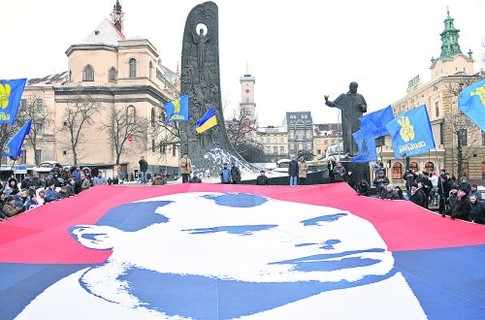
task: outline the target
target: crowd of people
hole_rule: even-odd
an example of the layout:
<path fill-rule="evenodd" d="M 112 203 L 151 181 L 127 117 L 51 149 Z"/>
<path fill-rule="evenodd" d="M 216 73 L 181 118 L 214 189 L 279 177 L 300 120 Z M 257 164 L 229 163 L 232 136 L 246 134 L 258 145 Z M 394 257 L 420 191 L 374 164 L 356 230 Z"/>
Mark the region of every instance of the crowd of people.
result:
<path fill-rule="evenodd" d="M 459 219 L 485 225 L 485 202 L 480 191 L 476 183 L 470 183 L 465 175 L 458 181 L 444 170 L 440 171 L 439 175 L 433 173 L 423 172 L 416 172 L 409 170 L 402 175 L 406 188 L 406 193 L 398 186 L 393 186 L 385 174 L 383 170 L 379 170 L 373 182 L 376 189 L 376 196 L 382 199 L 399 200 L 408 200 L 422 207 L 429 209 L 433 207 L 438 209 L 439 214 L 443 217 L 449 216 L 453 219 Z M 356 187 L 357 194 L 368 196 L 371 194 L 371 186 L 364 178 Z"/>
<path fill-rule="evenodd" d="M 74 196 L 95 185 L 112 183 L 111 179 L 103 176 L 102 172 L 98 172 L 96 177 L 92 177 L 89 169 L 82 170 L 78 166 L 72 171 L 67 167 L 60 171 L 56 169 L 52 170 L 46 177 L 41 177 L 36 171 L 32 175 L 27 174 L 23 180 L 19 183 L 16 178 L 12 177 L 4 184 L 0 182 L 0 220 L 6 219 L 39 206 L 55 201 Z"/>

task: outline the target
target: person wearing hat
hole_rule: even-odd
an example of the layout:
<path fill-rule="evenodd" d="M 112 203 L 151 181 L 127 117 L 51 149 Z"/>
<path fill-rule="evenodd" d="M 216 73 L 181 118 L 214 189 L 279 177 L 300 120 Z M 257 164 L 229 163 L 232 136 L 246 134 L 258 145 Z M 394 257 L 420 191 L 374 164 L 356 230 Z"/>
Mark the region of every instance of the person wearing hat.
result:
<path fill-rule="evenodd" d="M 264 170 L 260 170 L 260 174 L 259 175 L 256 179 L 256 185 L 269 185 L 269 180 L 267 176 L 266 177 L 265 172 Z"/>
<path fill-rule="evenodd" d="M 469 196 L 474 195 L 478 201 L 481 201 L 482 199 L 482 195 L 480 191 L 479 192 L 477 183 L 473 183 L 471 186 L 471 188 Z"/>
<path fill-rule="evenodd" d="M 15 206 L 15 197 L 12 195 L 8 195 L 5 199 L 3 208 L 3 212 L 7 217 L 11 217 L 15 215 L 16 215 L 22 211 L 22 209 Z"/>
<path fill-rule="evenodd" d="M 410 199 L 410 201 L 420 206 L 425 207 L 426 207 L 426 198 L 425 200 L 426 195 L 422 189 L 422 184 L 421 182 L 417 183 L 415 182 L 411 184 Z"/>

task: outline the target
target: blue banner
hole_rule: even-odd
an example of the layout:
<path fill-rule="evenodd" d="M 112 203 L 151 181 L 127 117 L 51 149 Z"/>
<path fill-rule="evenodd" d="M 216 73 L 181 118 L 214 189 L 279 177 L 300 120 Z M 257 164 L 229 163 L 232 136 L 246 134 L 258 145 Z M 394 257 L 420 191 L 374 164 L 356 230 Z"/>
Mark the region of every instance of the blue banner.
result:
<path fill-rule="evenodd" d="M 0 124 L 13 124 L 16 118 L 22 95 L 27 79 L 23 78 L 24 79 L 4 80 L 0 80 Z"/>
<path fill-rule="evenodd" d="M 364 116 L 360 118 L 360 129 L 367 131 L 371 131 L 375 138 L 387 135 L 388 133 L 386 125 L 395 118 L 393 112 L 391 105 L 389 106 L 380 110 L 370 113 L 369 113 Z"/>
<path fill-rule="evenodd" d="M 368 130 L 366 131 L 361 129 L 354 133 L 353 132 L 353 137 L 358 147 L 358 154 L 352 160 L 352 162 L 368 162 L 377 160 L 377 156 L 376 149 L 375 138 L 372 132 Z"/>
<path fill-rule="evenodd" d="M 166 119 L 166 123 L 177 121 L 188 121 L 189 117 L 189 98 L 188 94 L 186 94 L 164 105 L 164 108 L 166 112 L 167 117 Z"/>
<path fill-rule="evenodd" d="M 485 79 L 480 81 L 463 89 L 459 97 L 458 104 L 459 109 L 473 121 L 482 131 L 485 131 Z"/>
<path fill-rule="evenodd" d="M 425 104 L 413 109 L 402 113 L 395 118 L 395 119 L 388 123 L 386 127 L 392 139 L 392 143 L 395 157 L 400 158 L 427 153 L 431 149 L 435 148 L 435 144 L 430 121 Z"/>
<path fill-rule="evenodd" d="M 30 132 L 31 128 L 32 119 L 31 119 L 25 123 L 22 127 L 10 140 L 7 144 L 4 149 L 3 154 L 8 157 L 12 160 L 14 160 L 21 155 L 21 150 L 23 143 L 27 136 Z"/>

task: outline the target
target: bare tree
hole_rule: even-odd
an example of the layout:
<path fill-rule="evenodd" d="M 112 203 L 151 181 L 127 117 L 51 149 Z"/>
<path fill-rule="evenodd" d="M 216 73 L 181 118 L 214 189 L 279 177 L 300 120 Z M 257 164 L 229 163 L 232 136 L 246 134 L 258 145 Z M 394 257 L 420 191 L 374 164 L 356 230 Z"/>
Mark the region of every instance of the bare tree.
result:
<path fill-rule="evenodd" d="M 31 119 L 32 120 L 31 129 L 27 141 L 34 151 L 34 155 L 36 150 L 38 149 L 39 141 L 39 136 L 43 135 L 44 129 L 52 124 L 53 120 L 52 115 L 46 111 L 47 109 L 41 94 L 34 93 L 24 100 L 22 100 L 17 119 L 18 119 L 19 125 L 23 125 L 26 122 Z M 39 165 L 41 159 L 36 156 L 34 156 L 35 165 Z"/>
<path fill-rule="evenodd" d="M 257 123 L 253 115 L 250 114 L 246 109 L 239 107 L 234 113 L 232 119 L 225 121 L 226 129 L 229 139 L 235 150 L 248 162 L 261 162 L 264 157 L 264 147 L 258 140 L 257 130 L 258 128 Z"/>
<path fill-rule="evenodd" d="M 85 97 L 77 97 L 68 102 L 66 109 L 64 111 L 63 120 L 64 124 L 60 131 L 64 133 L 67 132 L 69 136 L 69 146 L 73 154 L 73 164 L 77 166 L 82 150 L 80 147 L 80 143 L 84 137 L 83 133 L 89 125 L 93 124 L 95 115 L 99 113 L 100 109 L 100 103 L 91 98 L 93 97 L 87 96 Z"/>
<path fill-rule="evenodd" d="M 135 115 L 137 114 L 130 115 L 126 109 L 118 109 L 113 106 L 112 107 L 109 114 L 109 118 L 108 122 L 101 125 L 101 129 L 107 131 L 110 136 L 116 159 L 116 164 L 120 164 L 120 159 L 125 149 L 127 141 L 131 138 L 136 139 L 146 139 L 149 126 L 148 120 Z"/>

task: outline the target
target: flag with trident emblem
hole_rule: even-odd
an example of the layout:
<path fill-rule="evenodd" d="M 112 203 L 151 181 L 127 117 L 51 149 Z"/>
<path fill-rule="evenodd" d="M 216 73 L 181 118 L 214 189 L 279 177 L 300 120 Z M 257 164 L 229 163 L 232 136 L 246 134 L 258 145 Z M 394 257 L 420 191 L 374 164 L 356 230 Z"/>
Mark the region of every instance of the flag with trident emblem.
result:
<path fill-rule="evenodd" d="M 460 110 L 466 115 L 483 131 L 485 131 L 485 79 L 480 81 L 463 89 L 459 97 L 458 106 Z"/>
<path fill-rule="evenodd" d="M 405 112 L 399 115 L 393 120 L 388 123 L 386 127 L 392 139 L 393 150 L 396 158 L 400 158 L 427 153 L 431 149 L 435 148 L 435 144 L 432 129 L 427 110 L 425 104 L 413 109 Z"/>

